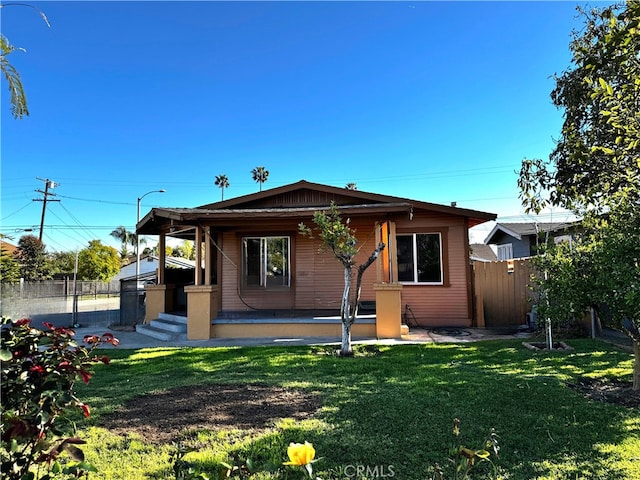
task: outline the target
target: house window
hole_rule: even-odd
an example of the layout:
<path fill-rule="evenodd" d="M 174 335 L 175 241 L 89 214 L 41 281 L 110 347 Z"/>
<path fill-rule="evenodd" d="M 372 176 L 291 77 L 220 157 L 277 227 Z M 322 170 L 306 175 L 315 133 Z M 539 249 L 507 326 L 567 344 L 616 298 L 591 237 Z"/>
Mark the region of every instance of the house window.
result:
<path fill-rule="evenodd" d="M 416 234 L 400 235 L 396 236 L 397 248 L 398 278 L 400 282 L 434 284 L 443 285 L 442 250 L 441 233 L 431 233 L 427 234 L 417 233 Z"/>
<path fill-rule="evenodd" d="M 289 287 L 290 283 L 290 237 L 285 237 L 271 236 L 267 237 L 243 237 L 243 282 L 245 286 L 269 288 Z"/>
<path fill-rule="evenodd" d="M 497 246 L 497 257 L 499 261 L 501 260 L 505 260 L 512 259 L 513 257 L 513 248 L 511 243 L 507 244 Z"/>

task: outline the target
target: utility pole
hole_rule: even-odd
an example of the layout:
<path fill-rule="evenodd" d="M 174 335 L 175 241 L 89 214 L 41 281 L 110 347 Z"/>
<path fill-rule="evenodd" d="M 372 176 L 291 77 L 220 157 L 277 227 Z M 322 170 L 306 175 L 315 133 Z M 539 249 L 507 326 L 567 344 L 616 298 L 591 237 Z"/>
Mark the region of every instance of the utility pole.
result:
<path fill-rule="evenodd" d="M 49 189 L 52 189 L 60 185 L 49 179 L 44 179 L 37 177 L 35 179 L 45 182 L 45 190 L 36 190 L 36 192 L 43 194 L 43 199 L 33 199 L 33 201 L 42 201 L 43 203 L 39 235 L 39 240 L 42 241 L 44 224 L 45 217 L 46 207 L 48 201 L 55 201 L 59 202 L 61 200 L 55 199 L 49 199 L 49 196 L 55 196 L 55 193 L 50 192 Z"/>

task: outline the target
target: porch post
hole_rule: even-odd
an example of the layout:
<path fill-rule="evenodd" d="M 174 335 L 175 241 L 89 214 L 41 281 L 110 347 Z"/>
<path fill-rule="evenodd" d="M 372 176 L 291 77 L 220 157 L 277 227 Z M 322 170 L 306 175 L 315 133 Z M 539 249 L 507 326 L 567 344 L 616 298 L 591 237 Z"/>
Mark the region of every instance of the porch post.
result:
<path fill-rule="evenodd" d="M 194 285 L 185 287 L 185 292 L 187 296 L 187 340 L 203 340 L 211 338 L 214 336 L 212 325 L 212 320 L 216 317 L 218 309 L 217 305 L 218 291 L 218 286 L 214 285 Z"/>
<path fill-rule="evenodd" d="M 159 317 L 159 314 L 172 310 L 173 306 L 173 296 L 174 288 L 166 285 L 165 275 L 166 257 L 166 237 L 163 233 L 159 235 L 158 250 L 157 285 L 145 285 L 145 316 L 144 323 L 148 324 L 153 320 Z"/>
<path fill-rule="evenodd" d="M 161 285 L 165 284 L 165 278 L 166 256 L 166 237 L 163 233 L 159 236 L 158 251 L 158 256 L 159 260 L 157 278 L 157 284 Z"/>
<path fill-rule="evenodd" d="M 194 285 L 201 285 L 202 283 L 202 229 L 200 226 L 196 226 L 195 231 L 195 263 L 196 261 L 195 270 L 195 274 Z"/>
<path fill-rule="evenodd" d="M 212 268 L 213 262 L 212 255 L 213 257 L 213 252 L 211 242 L 211 234 L 210 236 L 211 227 L 207 226 L 204 233 L 205 245 L 205 278 L 204 285 L 211 285 Z"/>
<path fill-rule="evenodd" d="M 401 302 L 401 294 L 403 286 L 397 283 L 377 283 L 373 285 L 376 293 L 376 335 L 378 339 L 389 338 L 401 338 L 402 331 Z"/>

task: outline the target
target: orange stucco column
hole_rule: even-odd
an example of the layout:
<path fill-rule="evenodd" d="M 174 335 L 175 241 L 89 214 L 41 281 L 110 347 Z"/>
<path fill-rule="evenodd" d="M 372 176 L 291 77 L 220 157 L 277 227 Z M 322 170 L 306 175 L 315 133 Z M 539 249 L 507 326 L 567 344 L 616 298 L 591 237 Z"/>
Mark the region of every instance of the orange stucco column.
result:
<path fill-rule="evenodd" d="M 218 296 L 218 285 L 194 285 L 184 287 L 187 295 L 187 340 L 202 340 L 212 338 L 213 334 L 212 327 L 212 320 L 216 318 L 218 310 L 217 300 Z"/>
<path fill-rule="evenodd" d="M 173 294 L 175 290 L 175 285 L 166 285 L 160 284 L 158 285 L 145 285 L 145 291 L 146 297 L 145 304 L 145 323 L 149 323 L 153 320 L 159 317 L 159 314 L 165 312 L 170 312 L 173 307 Z"/>
<path fill-rule="evenodd" d="M 401 306 L 401 294 L 403 286 L 397 283 L 376 283 L 373 288 L 376 293 L 376 334 L 377 338 L 401 338 L 401 326 L 402 320 L 401 315 L 402 311 Z"/>

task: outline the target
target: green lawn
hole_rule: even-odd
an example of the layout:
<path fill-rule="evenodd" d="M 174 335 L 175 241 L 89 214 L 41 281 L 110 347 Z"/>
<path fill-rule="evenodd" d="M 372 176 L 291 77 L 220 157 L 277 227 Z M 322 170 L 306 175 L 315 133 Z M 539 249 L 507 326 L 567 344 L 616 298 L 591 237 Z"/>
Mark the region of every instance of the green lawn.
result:
<path fill-rule="evenodd" d="M 272 430 L 255 438 L 241 431 L 201 432 L 188 438 L 199 450 L 184 457 L 205 470 L 214 471 L 219 460 L 229 461 L 235 454 L 263 464 L 285 462 L 288 442 L 312 442 L 320 459 L 314 466 L 314 472 L 323 479 L 366 478 L 394 478 L 402 480 L 426 480 L 435 462 L 446 466 L 449 448 L 459 443 L 478 448 L 491 427 L 499 434 L 500 456 L 496 461 L 502 479 L 640 479 L 640 411 L 588 400 L 566 386 L 566 382 L 580 376 L 631 379 L 632 355 L 600 341 L 570 340 L 573 351 L 561 353 L 538 353 L 525 349 L 519 341 L 491 341 L 463 344 L 381 346 L 378 353 L 361 348 L 356 358 L 333 357 L 325 347 L 287 347 L 109 350 L 111 365 L 99 365 L 89 386 L 79 386 L 79 396 L 93 408 L 89 423 L 81 426 L 81 436 L 89 441 L 84 452 L 100 472 L 91 478 L 172 478 L 170 455 L 176 449 L 171 445 L 160 447 L 148 444 L 143 438 L 133 436 L 119 437 L 100 427 L 100 417 L 138 395 L 179 386 L 213 383 L 261 383 L 308 390 L 322 395 L 323 407 L 314 419 L 301 422 L 283 421 Z M 452 422 L 457 416 L 461 421 L 461 436 L 459 441 L 452 435 Z M 354 477 L 355 466 L 369 467 L 369 476 Z M 266 474 L 251 478 L 277 478 Z"/>

